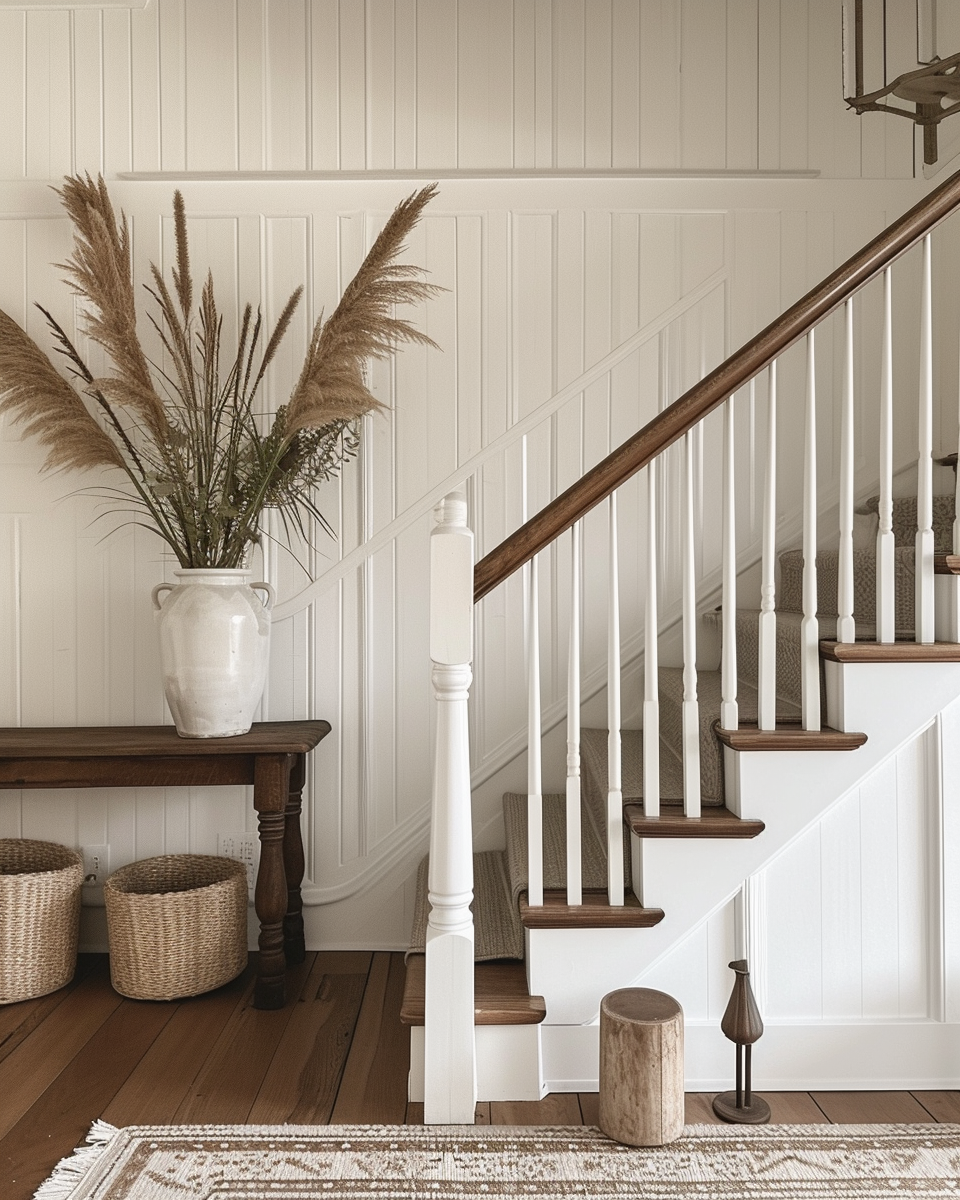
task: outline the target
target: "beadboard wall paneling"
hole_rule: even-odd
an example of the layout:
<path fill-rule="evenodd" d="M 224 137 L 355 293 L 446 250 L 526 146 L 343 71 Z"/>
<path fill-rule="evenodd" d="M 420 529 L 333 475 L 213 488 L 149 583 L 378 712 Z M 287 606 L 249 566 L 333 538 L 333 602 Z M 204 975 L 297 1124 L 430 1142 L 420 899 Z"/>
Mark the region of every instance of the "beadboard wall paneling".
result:
<path fill-rule="evenodd" d="M 840 6 L 832 0 L 416 0 L 157 0 L 142 9 L 0 11 L 0 96 L 6 116 L 0 178 L 55 178 L 73 171 L 245 171 L 625 169 L 706 171 L 815 170 L 828 177 L 905 178 L 914 174 L 914 135 L 910 123 L 871 113 L 860 119 L 842 104 Z M 909 0 L 889 0 L 887 55 L 901 45 L 915 47 L 915 7 Z"/>
<path fill-rule="evenodd" d="M 412 347 L 371 369 L 371 385 L 387 409 L 366 420 L 361 454 L 320 489 L 319 502 L 335 536 L 320 533 L 292 559 L 267 539 L 253 566 L 280 592 L 271 670 L 261 714 L 266 719 L 326 717 L 335 729 L 315 754 L 307 792 L 308 903 L 346 898 L 425 844 L 433 724 L 424 603 L 432 497 L 456 483 L 465 485 L 480 555 L 523 520 L 522 456 L 527 453 L 528 511 L 537 510 L 722 359 L 727 350 L 791 302 L 850 249 L 905 206 L 902 184 L 862 185 L 772 184 L 759 210 L 755 185 L 729 181 L 700 186 L 698 210 L 670 183 L 543 180 L 519 184 L 446 181 L 408 250 L 446 290 L 413 316 L 442 349 Z M 149 592 L 176 565 L 157 540 L 79 492 L 87 478 L 39 475 L 40 451 L 6 423 L 0 430 L 0 596 L 11 619 L 0 636 L 0 712 L 11 725 L 165 721 Z M 228 344 L 249 298 L 272 326 L 293 289 L 304 284 L 304 297 L 263 395 L 268 411 L 288 395 L 315 315 L 331 310 L 396 199 L 412 188 L 401 181 L 226 183 L 184 183 L 195 275 L 213 270 Z M 182 792 L 3 796 L 3 827 L 111 846 L 112 865 L 168 850 L 214 851 L 217 833 L 253 825 L 245 790 Z M 23 184 L 0 192 L 0 242 L 8 268 L 0 283 L 0 304 L 43 342 L 39 299 L 70 329 L 79 315 L 54 266 L 69 254 L 69 228 L 44 184 Z M 487 777 L 520 752 L 524 717 L 520 578 L 490 594 L 478 611 L 472 734 L 476 776 Z M 564 705 L 569 597 L 569 538 L 539 556 L 544 706 L 549 718 Z M 719 412 L 695 436 L 699 603 L 707 608 L 719 574 Z M 624 650 L 628 659 L 641 650 L 646 491 L 639 478 L 626 484 L 621 497 L 620 566 Z M 172 253 L 169 184 L 118 181 L 113 193 L 130 217 L 139 279 L 146 282 L 148 257 L 169 266 Z M 587 689 L 602 688 L 605 654 L 607 512 L 601 505 L 584 520 L 591 561 L 582 581 Z M 869 288 L 858 303 L 860 439 L 858 489 L 867 495 L 875 482 L 878 300 Z M 916 265 L 908 260 L 894 268 L 898 312 L 904 319 L 896 360 L 904 462 L 912 452 L 916 369 Z M 682 447 L 670 448 L 659 473 L 661 610 L 667 622 L 676 615 L 680 565 L 676 528 L 682 484 Z M 802 354 L 787 353 L 781 372 L 780 511 L 789 523 L 800 494 L 796 447 L 802 413 Z M 842 345 L 835 330 L 819 332 L 820 483 L 825 505 L 836 490 L 835 443 Z M 956 233 L 938 232 L 938 368 L 955 386 L 957 337 L 949 269 L 957 256 Z M 738 464 L 746 468 L 765 439 L 766 380 L 735 398 Z M 739 545 L 748 557 L 759 533 L 757 486 L 746 471 L 737 508 Z M 947 386 L 941 395 L 945 450 L 956 409 Z M 377 921 L 369 915 L 351 932 L 377 944 Z M 629 694 L 623 711 L 636 713 L 640 696 Z"/>
<path fill-rule="evenodd" d="M 956 1015 L 943 1012 L 943 998 L 954 986 L 957 921 L 944 905 L 939 884 L 947 850 L 940 837 L 941 800 L 940 736 L 936 723 L 903 747 L 745 884 L 745 894 L 731 899 L 638 982 L 678 997 L 688 1021 L 713 1024 L 721 1018 L 734 982 L 727 963 L 738 956 L 749 959 L 752 985 L 765 1022 L 775 1024 L 956 1020 Z M 954 728 L 957 704 L 942 717 Z"/>

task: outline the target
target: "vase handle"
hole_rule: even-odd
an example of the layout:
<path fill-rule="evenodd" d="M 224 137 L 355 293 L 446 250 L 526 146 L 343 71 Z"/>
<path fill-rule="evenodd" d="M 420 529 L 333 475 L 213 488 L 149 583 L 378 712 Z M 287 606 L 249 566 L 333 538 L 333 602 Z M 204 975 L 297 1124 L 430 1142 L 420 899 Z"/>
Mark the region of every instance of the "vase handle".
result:
<path fill-rule="evenodd" d="M 264 609 L 269 611 L 275 602 L 276 591 L 270 583 L 261 581 L 249 584 L 250 590 L 263 590 L 266 594 L 266 600 L 263 604 Z"/>
<path fill-rule="evenodd" d="M 162 602 L 159 597 L 162 592 L 173 590 L 175 585 L 168 583 L 160 583 L 153 588 L 151 595 L 154 609 L 159 612 L 162 606 Z"/>

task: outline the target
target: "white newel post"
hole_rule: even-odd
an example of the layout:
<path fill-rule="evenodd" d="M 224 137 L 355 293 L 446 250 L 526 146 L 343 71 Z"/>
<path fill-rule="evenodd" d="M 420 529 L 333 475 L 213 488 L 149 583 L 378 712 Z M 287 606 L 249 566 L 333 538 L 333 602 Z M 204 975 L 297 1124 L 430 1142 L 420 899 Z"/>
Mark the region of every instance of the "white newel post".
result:
<path fill-rule="evenodd" d="M 426 936 L 424 1123 L 430 1124 L 474 1124 L 477 1091 L 474 1028 L 474 932 L 472 912 L 473 886 L 470 770 L 467 704 L 472 675 L 473 585 L 473 534 L 466 526 L 466 501 L 460 493 L 451 493 L 436 507 L 437 522 L 430 540 L 430 652 L 437 709 L 436 749 L 432 805 L 428 897 L 431 905 Z"/>

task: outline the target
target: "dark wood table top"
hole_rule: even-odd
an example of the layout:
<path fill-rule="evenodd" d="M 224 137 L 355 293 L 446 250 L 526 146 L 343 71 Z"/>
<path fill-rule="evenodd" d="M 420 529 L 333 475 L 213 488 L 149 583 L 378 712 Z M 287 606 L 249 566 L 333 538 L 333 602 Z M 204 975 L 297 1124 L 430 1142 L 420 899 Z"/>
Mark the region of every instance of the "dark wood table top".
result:
<path fill-rule="evenodd" d="M 0 728 L 0 758 L 37 758 L 196 757 L 217 755 L 304 754 L 312 750 L 330 730 L 330 724 L 325 720 L 256 722 L 248 733 L 224 738 L 181 738 L 173 726 L 60 727 L 38 728 Z"/>

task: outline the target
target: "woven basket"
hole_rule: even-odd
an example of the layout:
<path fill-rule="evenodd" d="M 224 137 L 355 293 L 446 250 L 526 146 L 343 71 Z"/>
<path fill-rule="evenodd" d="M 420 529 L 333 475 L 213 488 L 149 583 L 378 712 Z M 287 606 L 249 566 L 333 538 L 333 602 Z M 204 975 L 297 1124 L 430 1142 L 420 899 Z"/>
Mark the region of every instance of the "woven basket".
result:
<path fill-rule="evenodd" d="M 241 973 L 247 962 L 247 873 L 242 863 L 225 857 L 194 855 L 168 855 L 135 862 L 111 874 L 104 884 L 112 984 L 117 992 L 130 998 L 164 1000 L 193 996 L 220 987 Z"/>
<path fill-rule="evenodd" d="M 66 985 L 73 976 L 76 966 L 83 873 L 82 858 L 76 851 L 55 843 L 20 839 L 0 839 L 0 1005 L 45 995 Z"/>

